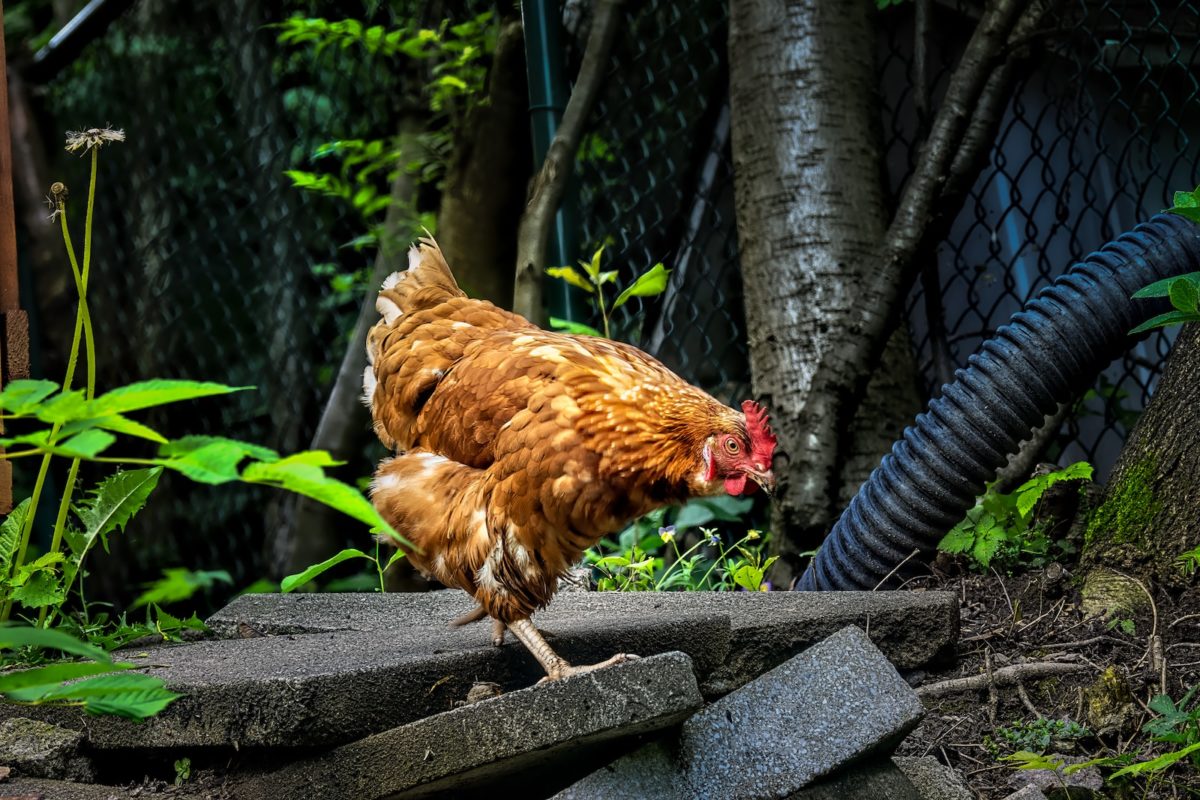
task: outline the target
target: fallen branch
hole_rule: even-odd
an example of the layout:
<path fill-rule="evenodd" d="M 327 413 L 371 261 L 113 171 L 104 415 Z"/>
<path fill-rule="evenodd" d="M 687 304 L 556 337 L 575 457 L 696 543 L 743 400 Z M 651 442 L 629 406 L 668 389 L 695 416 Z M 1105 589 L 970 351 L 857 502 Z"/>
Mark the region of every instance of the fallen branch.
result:
<path fill-rule="evenodd" d="M 1052 662 L 1035 662 L 1004 667 L 990 673 L 948 680 L 920 687 L 916 690 L 919 697 L 923 699 L 963 692 L 987 689 L 990 684 L 998 687 L 1012 685 L 1023 680 L 1038 679 L 1076 672 L 1087 668 L 1083 665 Z"/>
<path fill-rule="evenodd" d="M 623 0 L 598 0 L 591 30 L 576 83 L 566 107 L 558 130 L 535 179 L 530 198 L 518 228 L 517 263 L 514 284 L 513 311 L 536 321 L 542 314 L 542 282 L 546 265 L 546 250 L 552 226 L 573 169 L 576 155 L 584 130 L 584 124 L 598 96 L 609 61 L 609 56 L 622 20 L 621 12 Z"/>

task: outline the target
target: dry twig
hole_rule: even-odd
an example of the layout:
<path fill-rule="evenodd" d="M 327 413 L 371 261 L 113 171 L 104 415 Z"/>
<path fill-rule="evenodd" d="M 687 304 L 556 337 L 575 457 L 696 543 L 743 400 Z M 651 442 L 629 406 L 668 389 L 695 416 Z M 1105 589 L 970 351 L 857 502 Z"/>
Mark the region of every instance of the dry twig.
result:
<path fill-rule="evenodd" d="M 961 692 L 986 689 L 991 681 L 996 687 L 1011 685 L 1021 680 L 1037 679 L 1072 673 L 1086 669 L 1085 665 L 1056 662 L 1035 662 L 1008 666 L 996 670 L 989 675 L 985 674 L 947 680 L 917 688 L 917 694 L 923 699 Z"/>

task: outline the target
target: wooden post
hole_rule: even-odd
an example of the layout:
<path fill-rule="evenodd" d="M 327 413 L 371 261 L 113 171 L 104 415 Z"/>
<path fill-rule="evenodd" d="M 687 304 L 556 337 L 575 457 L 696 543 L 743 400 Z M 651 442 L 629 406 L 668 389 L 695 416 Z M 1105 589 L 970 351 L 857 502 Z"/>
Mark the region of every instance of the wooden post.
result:
<path fill-rule="evenodd" d="M 19 307 L 18 274 L 11 146 L 8 107 L 7 64 L 4 44 L 3 5 L 0 1 L 0 389 L 12 380 L 28 376 L 28 360 L 29 346 L 27 317 Z M 0 459 L 0 513 L 7 514 L 13 507 L 11 461 Z M 4 425 L 0 420 L 0 433 Z"/>

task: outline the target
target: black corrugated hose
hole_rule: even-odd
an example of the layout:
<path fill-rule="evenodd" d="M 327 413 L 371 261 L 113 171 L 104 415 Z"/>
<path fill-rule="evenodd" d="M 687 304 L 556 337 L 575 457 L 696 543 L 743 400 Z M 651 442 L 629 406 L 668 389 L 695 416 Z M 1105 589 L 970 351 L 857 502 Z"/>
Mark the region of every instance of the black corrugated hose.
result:
<path fill-rule="evenodd" d="M 1161 301 L 1132 300 L 1130 295 L 1151 282 L 1200 269 L 1200 226 L 1174 214 L 1160 214 L 1087 257 L 1042 291 L 990 339 L 908 429 L 854 497 L 795 588 L 802 590 L 871 590 L 914 554 L 929 557 L 945 532 L 961 520 L 1008 457 L 1060 403 L 1073 401 L 1113 359 L 1129 348 L 1128 331 L 1161 308 Z"/>

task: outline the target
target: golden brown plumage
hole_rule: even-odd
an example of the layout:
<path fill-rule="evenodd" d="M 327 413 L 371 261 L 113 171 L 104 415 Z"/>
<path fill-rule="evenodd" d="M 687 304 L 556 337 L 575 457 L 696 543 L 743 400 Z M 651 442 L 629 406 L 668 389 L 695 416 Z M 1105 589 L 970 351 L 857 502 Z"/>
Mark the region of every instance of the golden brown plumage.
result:
<path fill-rule="evenodd" d="M 771 460 L 775 442 L 760 408 L 749 402 L 738 413 L 678 378 L 658 361 L 632 346 L 598 338 L 549 332 L 487 302 L 467 298 L 458 287 L 435 242 L 426 238 L 409 253 L 409 269 L 387 278 L 376 303 L 383 319 L 370 331 L 364 389 L 378 435 L 398 455 L 379 464 L 371 500 L 390 524 L 419 548 L 408 555 L 421 571 L 473 595 L 483 611 L 462 621 L 492 616 L 500 640 L 505 626 L 525 642 L 553 679 L 577 670 L 555 655 L 528 620 L 531 614 L 551 601 L 559 579 L 594 542 L 658 506 L 728 491 L 739 495 L 757 483 L 772 488 Z"/>

